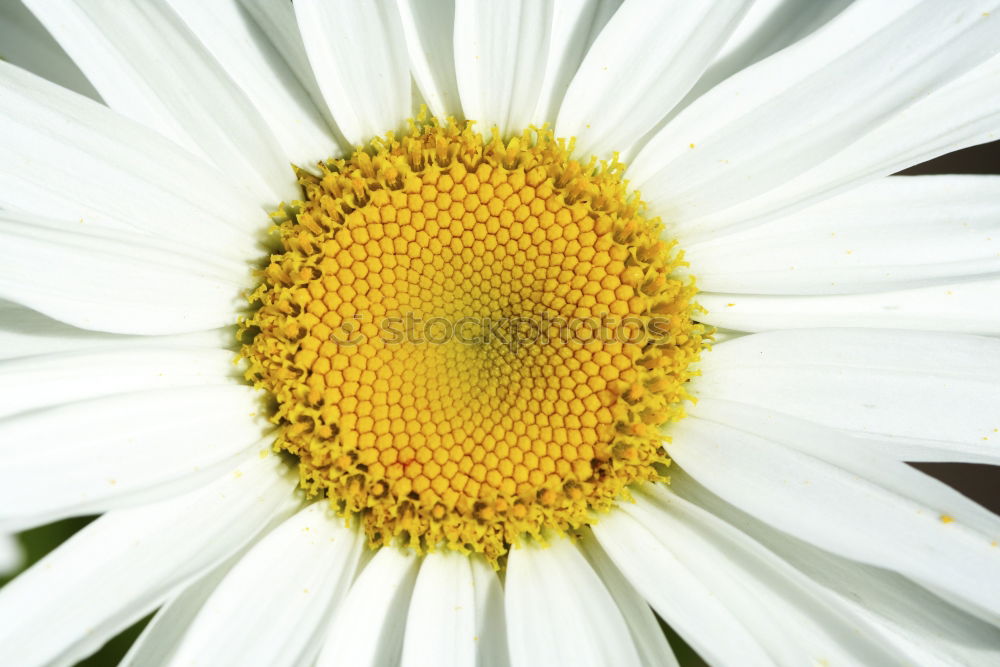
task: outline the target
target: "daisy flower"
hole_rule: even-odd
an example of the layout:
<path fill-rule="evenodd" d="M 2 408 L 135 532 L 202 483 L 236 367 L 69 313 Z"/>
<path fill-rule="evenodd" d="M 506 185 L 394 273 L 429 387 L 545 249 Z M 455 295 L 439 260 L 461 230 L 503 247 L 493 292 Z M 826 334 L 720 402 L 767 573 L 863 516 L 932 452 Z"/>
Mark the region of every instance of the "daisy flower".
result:
<path fill-rule="evenodd" d="M 4 3 L 0 73 L 0 366 L 0 531 L 10 533 L 69 517 L 101 515 L 0 591 L 0 665 L 72 664 L 151 614 L 125 665 L 677 665 L 662 622 L 712 665 L 895 664 L 995 664 L 1000 658 L 1000 519 L 907 461 L 1000 463 L 1000 180 L 994 176 L 889 176 L 945 152 L 995 139 L 1000 126 L 1000 1 L 766 0 L 349 1 L 345 0 L 28 0 Z"/>

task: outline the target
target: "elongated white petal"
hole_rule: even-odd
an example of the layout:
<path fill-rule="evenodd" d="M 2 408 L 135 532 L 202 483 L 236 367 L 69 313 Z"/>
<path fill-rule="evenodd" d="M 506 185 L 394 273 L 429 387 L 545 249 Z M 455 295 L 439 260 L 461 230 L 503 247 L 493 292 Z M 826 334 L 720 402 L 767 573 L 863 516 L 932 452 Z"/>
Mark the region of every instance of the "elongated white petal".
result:
<path fill-rule="evenodd" d="M 294 4 L 300 32 L 320 88 L 330 111 L 350 145 L 359 146 L 389 131 L 402 129 L 406 119 L 411 116 L 411 86 L 404 34 L 398 11 L 393 3 L 382 0 L 302 0 Z"/>
<path fill-rule="evenodd" d="M 451 116 L 459 119 L 463 117 L 456 76 L 453 46 L 454 42 L 455 2 L 451 0 L 431 3 L 421 0 L 401 0 L 398 5 L 402 27 L 407 47 L 410 70 L 432 114 L 440 118 Z"/>
<path fill-rule="evenodd" d="M 30 215 L 0 211 L 0 231 L 4 260 L 0 269 L 0 296 L 42 312 L 56 319 L 78 327 L 115 333 L 169 334 L 210 329 L 233 323 L 245 300 L 240 293 L 249 279 L 249 268 L 181 254 L 180 249 L 149 235 L 118 230 L 114 232 L 50 220 Z"/>
<path fill-rule="evenodd" d="M 420 561 L 413 554 L 391 547 L 380 549 L 362 571 L 333 615 L 317 663 L 317 667 L 331 667 L 344 664 L 360 667 L 376 667 L 389 664 L 398 664 L 401 654 L 408 607 Z"/>
<path fill-rule="evenodd" d="M 94 102 L 0 61 L 0 154 L 0 208 L 36 212 L 43 201 L 45 217 L 116 230 L 126 230 L 188 244 L 230 261 L 245 261 L 260 254 L 255 238 L 267 227 L 267 217 L 256 202 L 249 201 L 245 191 L 232 185 L 221 172 L 156 133 L 133 122 Z"/>
<path fill-rule="evenodd" d="M 589 49 L 610 19 L 621 6 L 623 0 L 553 0 L 553 16 L 545 74 L 542 84 L 534 118 L 536 122 L 554 123 L 568 88 Z"/>
<path fill-rule="evenodd" d="M 515 667 L 543 664 L 604 665 L 640 665 L 640 659 L 629 630 L 613 598 L 577 547 L 566 538 L 558 538 L 545 548 L 533 545 L 526 545 L 510 551 L 505 586 L 505 596 L 511 664 Z"/>
<path fill-rule="evenodd" d="M 877 127 L 835 155 L 781 186 L 721 212 L 682 225 L 685 238 L 705 237 L 749 226 L 779 214 L 786 214 L 867 181 L 891 174 L 940 155 L 1000 138 L 1000 55 L 995 57 L 903 110 L 889 122 Z"/>
<path fill-rule="evenodd" d="M 496 633 L 503 640 L 503 626 L 489 623 L 501 619 L 491 618 L 499 593 L 499 584 L 494 573 L 488 573 L 492 580 L 474 571 L 488 566 L 478 558 L 448 550 L 429 554 L 423 558 L 414 586 L 406 619 L 406 627 L 400 664 L 407 666 L 421 666 L 494 664 L 482 659 L 482 643 L 494 645 Z"/>
<path fill-rule="evenodd" d="M 581 549 L 615 601 L 629 630 L 642 665 L 660 665 L 667 667 L 678 665 L 676 658 L 655 616 L 649 606 L 639 593 L 629 582 L 600 545 L 590 531 L 581 540 Z"/>
<path fill-rule="evenodd" d="M 558 136 L 577 136 L 576 152 L 583 156 L 595 154 L 603 157 L 629 148 L 645 134 L 680 101 L 703 72 L 739 21 L 749 3 L 739 0 L 704 3 L 667 0 L 652 3 L 641 0 L 626 0 L 606 25 L 586 55 L 564 97 L 555 126 Z"/>
<path fill-rule="evenodd" d="M 120 667 L 157 667 L 168 664 L 181 640 L 206 601 L 243 553 L 239 552 L 228 560 L 212 569 L 189 584 L 179 588 L 172 598 L 162 605 L 142 631 L 120 663 Z"/>
<path fill-rule="evenodd" d="M 787 47 L 814 32 L 850 5 L 855 0 L 828 0 L 824 2 L 790 2 L 786 0 L 756 0 L 749 8 L 738 25 L 717 53 L 711 64 L 668 118 L 674 115 L 721 82 L 740 71 Z"/>
<path fill-rule="evenodd" d="M 19 1 L 7 1 L 0 4 L 0 58 L 64 87 L 99 101 L 100 96 L 79 69 L 28 9 Z"/>
<path fill-rule="evenodd" d="M 955 608 L 899 574 L 844 558 L 820 549 L 772 528 L 723 501 L 676 467 L 671 474 L 670 489 L 683 498 L 710 511 L 755 539 L 837 598 L 858 617 L 867 622 L 869 627 L 914 664 L 929 665 L 987 664 L 1000 650 L 1000 630 Z"/>
<path fill-rule="evenodd" d="M 269 0 L 238 0 L 241 7 L 249 14 L 277 51 L 282 56 L 331 128 L 333 129 L 334 122 L 320 90 L 300 34 L 292 2 L 275 2 Z M 338 136 L 342 145 L 346 148 L 346 143 Z"/>
<path fill-rule="evenodd" d="M 342 149 L 316 104 L 277 48 L 269 41 L 266 33 L 241 6 L 239 0 L 216 0 L 207 3 L 196 0 L 167 0 L 170 6 L 245 95 L 277 139 L 284 161 L 280 166 L 287 168 L 289 162 L 302 165 L 312 164 L 340 153 Z"/>
<path fill-rule="evenodd" d="M 2 532 L 0 532 L 0 577 L 6 576 L 15 572 L 22 566 L 24 558 L 23 550 L 15 535 Z"/>
<path fill-rule="evenodd" d="M 244 186 L 258 205 L 274 206 L 299 194 L 287 158 L 271 130 L 246 94 L 164 0 L 154 0 L 122 6 L 78 0 L 26 0 L 29 7 L 78 64 L 111 108 L 166 135 L 194 152 L 202 154 Z"/>
<path fill-rule="evenodd" d="M 552 16 L 552 3 L 529 0 L 512 0 L 503 3 L 457 2 L 455 14 L 454 49 L 456 76 L 465 118 L 477 122 L 479 131 L 487 134 L 494 125 L 505 138 L 512 133 L 519 133 L 536 120 L 535 113 L 546 68 L 540 60 L 548 53 Z"/>
<path fill-rule="evenodd" d="M 964 608 L 993 623 L 1000 623 L 1000 519 L 961 501 L 960 494 L 921 496 L 922 487 L 901 473 L 902 464 L 869 452 L 864 444 L 843 433 L 794 418 L 726 402 L 701 401 L 692 416 L 672 427 L 668 454 L 692 476 L 722 498 L 782 530 L 840 555 L 901 573 L 944 594 Z"/>
<path fill-rule="evenodd" d="M 472 568 L 476 614 L 476 639 L 477 651 L 476 664 L 485 667 L 506 667 L 511 664 L 508 651 L 504 599 L 504 592 L 497 571 L 484 560 L 473 556 L 469 562 Z"/>
<path fill-rule="evenodd" d="M 667 543 L 623 511 L 615 510 L 593 526 L 594 533 L 603 548 L 628 580 L 666 622 L 710 664 L 774 665 L 744 621 L 723 604 L 711 590 L 709 582 L 693 575 L 688 565 L 672 552 Z"/>
<path fill-rule="evenodd" d="M 996 379 L 1000 374 L 1000 341 L 988 338 L 917 332 L 868 330 L 801 330 L 750 335 L 718 345 L 703 358 L 701 375 L 692 384 L 692 392 L 699 397 L 736 401 L 806 419 L 867 438 L 872 449 L 886 451 L 900 460 L 976 461 L 1000 464 L 1000 416 L 994 408 L 1000 401 Z"/>
<path fill-rule="evenodd" d="M 5 360 L 65 352 L 108 349 L 131 350 L 144 347 L 165 348 L 209 348 L 234 350 L 236 342 L 234 327 L 167 336 L 125 336 L 92 331 L 76 328 L 48 317 L 28 308 L 10 302 L 0 301 L 0 360 Z"/>
<path fill-rule="evenodd" d="M 160 348 L 149 346 L 143 349 L 86 350 L 0 361 L 0 393 L 5 399 L 0 405 L 0 418 L 42 408 L 54 407 L 62 404 L 113 395 L 151 390 L 233 384 L 242 384 L 239 367 L 233 364 L 234 355 L 231 351 L 204 347 L 179 347 Z"/>
<path fill-rule="evenodd" d="M 945 282 L 927 287 L 919 287 L 871 293 L 797 296 L 704 293 L 699 296 L 699 304 L 709 312 L 699 318 L 706 323 L 725 328 L 751 332 L 787 329 L 830 327 L 892 328 L 988 335 L 1000 334 L 1000 312 L 990 306 L 1000 298 L 1000 277 L 987 277 Z"/>
<path fill-rule="evenodd" d="M 363 545 L 363 533 L 333 516 L 327 503 L 320 501 L 308 506 L 276 528 L 249 551 L 232 569 L 201 609 L 172 658 L 172 664 L 184 665 L 199 661 L 211 664 L 245 664 L 294 665 L 309 664 L 314 659 L 320 637 L 333 611 L 344 597 L 355 574 Z"/>
<path fill-rule="evenodd" d="M 218 385 L 120 394 L 31 412 L 0 421 L 0 527 L 21 529 L 69 516 L 79 516 L 142 503 L 187 492 L 211 480 L 248 450 L 267 451 L 271 441 L 262 439 L 270 427 L 265 419 L 250 416 L 260 409 L 258 396 L 250 387 Z"/>
<path fill-rule="evenodd" d="M 752 540 L 741 531 L 678 497 L 663 485 L 648 485 L 634 503 L 621 509 L 655 535 L 688 567 L 692 575 L 700 578 L 717 598 L 747 627 L 776 664 L 788 666 L 819 663 L 826 659 L 832 664 L 903 664 L 895 655 L 881 646 L 875 632 L 830 593 L 796 571 L 779 557 Z"/>
<path fill-rule="evenodd" d="M 944 87 L 1000 51 L 1000 21 L 995 0 L 959 3 L 886 3 L 873 0 L 859 1 L 807 38 L 728 79 L 683 111 L 649 142 L 628 170 L 628 177 L 662 216 L 688 224 L 779 187 L 836 153 L 934 91 Z"/>
<path fill-rule="evenodd" d="M 0 664 L 27 665 L 53 662 L 71 664 L 94 651 L 110 638 L 139 619 L 170 597 L 175 588 L 224 561 L 276 519 L 287 514 L 300 503 L 293 494 L 295 478 L 277 457 L 260 458 L 255 454 L 233 471 L 203 489 L 156 504 L 104 514 L 0 591 Z"/>
<path fill-rule="evenodd" d="M 916 286 L 1000 272 L 1000 176 L 924 176 L 881 179 L 797 212 L 745 230 L 685 246 L 685 260 L 691 263 L 700 289 L 710 292 L 783 295 L 857 293 Z"/>

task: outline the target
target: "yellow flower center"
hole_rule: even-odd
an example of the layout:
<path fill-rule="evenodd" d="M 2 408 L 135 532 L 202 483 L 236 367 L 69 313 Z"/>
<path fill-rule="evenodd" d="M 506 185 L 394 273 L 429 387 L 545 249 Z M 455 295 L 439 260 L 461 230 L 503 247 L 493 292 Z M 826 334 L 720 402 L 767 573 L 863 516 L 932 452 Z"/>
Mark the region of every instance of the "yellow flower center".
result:
<path fill-rule="evenodd" d="M 682 262 L 673 242 L 662 240 L 659 221 L 645 218 L 640 200 L 626 191 L 621 164 L 574 161 L 565 142 L 534 128 L 506 142 L 482 136 L 468 126 L 432 121 L 413 123 L 406 136 L 379 138 L 347 159 L 321 162 L 318 173 L 297 171 L 304 198 L 276 213 L 283 252 L 274 255 L 251 299 L 260 306 L 244 324 L 247 378 L 276 398 L 277 447 L 299 457 L 301 485 L 311 494 L 325 494 L 340 513 L 358 514 L 372 544 L 408 546 L 421 552 L 442 547 L 483 553 L 494 563 L 526 534 L 541 539 L 546 531 L 565 532 L 595 520 L 595 511 L 606 511 L 636 482 L 660 479 L 665 458 L 660 425 L 681 418 L 690 365 L 702 348 L 703 329 L 692 321 L 694 284 L 673 274 Z"/>

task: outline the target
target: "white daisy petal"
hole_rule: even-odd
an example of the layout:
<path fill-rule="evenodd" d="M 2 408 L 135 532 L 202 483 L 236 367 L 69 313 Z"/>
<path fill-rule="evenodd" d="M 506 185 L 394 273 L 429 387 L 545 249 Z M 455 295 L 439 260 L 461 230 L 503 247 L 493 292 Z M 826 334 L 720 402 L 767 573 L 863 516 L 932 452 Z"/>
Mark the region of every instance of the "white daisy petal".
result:
<path fill-rule="evenodd" d="M 557 136 L 576 136 L 576 154 L 605 156 L 630 148 L 680 101 L 702 73 L 738 23 L 749 4 L 742 0 L 729 0 L 706 3 L 666 0 L 653 3 L 642 0 L 626 0 L 606 25 L 588 52 L 569 86 L 561 105 L 555 127 Z"/>
<path fill-rule="evenodd" d="M 678 497 L 664 485 L 647 485 L 636 499 L 636 503 L 622 506 L 622 510 L 660 539 L 711 591 L 752 633 L 774 662 L 780 665 L 830 664 L 902 664 L 898 658 L 883 647 L 867 624 L 825 590 L 796 571 L 780 558 L 732 526 Z"/>
<path fill-rule="evenodd" d="M 688 564 L 679 559 L 659 536 L 625 513 L 615 510 L 593 525 L 593 532 L 607 553 L 624 575 L 665 621 L 710 664 L 728 665 L 769 666 L 774 664 L 743 621 L 727 608 L 710 589 L 710 581 L 703 581 L 692 573 Z"/>
<path fill-rule="evenodd" d="M 985 664 L 1000 651 L 1000 630 L 944 602 L 918 585 L 896 573 L 843 558 L 817 548 L 772 528 L 723 501 L 700 485 L 676 467 L 671 474 L 670 490 L 707 510 L 748 534 L 826 590 L 836 595 L 840 601 L 915 665 L 962 665 Z"/>
<path fill-rule="evenodd" d="M 454 52 L 457 81 L 465 118 L 476 122 L 478 130 L 486 134 L 496 125 L 502 137 L 520 131 L 535 121 L 535 111 L 546 69 L 540 61 L 548 51 L 553 8 L 551 3 L 532 0 L 511 0 L 507 2 L 457 2 L 455 11 Z"/>
<path fill-rule="evenodd" d="M 0 208 L 37 212 L 44 201 L 44 216 L 98 227 L 139 232 L 199 247 L 229 261 L 246 261 L 259 255 L 255 238 L 267 218 L 242 190 L 231 185 L 223 174 L 166 139 L 95 102 L 0 61 L 0 149 L 5 157 L 0 163 Z"/>
<path fill-rule="evenodd" d="M 934 460 L 1000 463 L 1000 417 L 994 407 L 1000 403 L 1000 389 L 995 381 L 1000 374 L 1000 341 L 988 338 L 917 332 L 869 330 L 803 330 L 756 334 L 720 344 L 704 356 L 701 375 L 692 382 L 692 392 L 700 399 L 717 399 L 740 402 L 802 418 L 869 439 L 869 446 L 904 460 Z"/>
<path fill-rule="evenodd" d="M 671 113 L 671 117 L 719 83 L 738 72 L 807 36 L 829 21 L 855 0 L 827 0 L 823 2 L 808 2 L 781 0 L 756 0 L 749 8 L 743 18 L 725 43 L 719 50 L 711 64 L 684 98 Z"/>
<path fill-rule="evenodd" d="M 591 532 L 586 532 L 581 541 L 579 546 L 615 601 L 625 621 L 635 645 L 642 665 L 659 665 L 666 667 L 678 665 L 676 658 L 654 614 L 646 602 L 630 583 L 600 545 Z"/>
<path fill-rule="evenodd" d="M 151 0 L 138 4 L 118 5 L 71 0 L 25 0 L 29 7 L 80 67 L 111 108 L 163 134 L 195 153 L 206 157 L 249 190 L 255 203 L 270 207 L 299 194 L 287 160 L 275 136 L 246 95 L 164 0 Z"/>
<path fill-rule="evenodd" d="M 396 548 L 381 548 L 364 568 L 333 615 L 317 663 L 317 667 L 333 667 L 337 665 L 351 665 L 357 667 L 375 667 L 398 664 L 401 656 L 407 611 L 420 561 L 412 554 Z"/>
<path fill-rule="evenodd" d="M 169 336 L 126 336 L 79 329 L 50 318 L 35 311 L 13 303 L 0 301 L 0 360 L 18 359 L 32 356 L 84 350 L 116 349 L 130 350 L 147 346 L 162 348 L 183 348 L 204 347 L 233 350 L 236 343 L 235 331 L 233 327 Z"/>
<path fill-rule="evenodd" d="M 701 293 L 698 297 L 699 304 L 709 312 L 698 319 L 715 326 L 749 332 L 826 327 L 892 328 L 988 335 L 1000 334 L 1000 311 L 986 305 L 996 303 L 1000 290 L 1000 278 L 991 277 L 943 283 L 931 286 L 871 293 L 797 296 Z"/>
<path fill-rule="evenodd" d="M 700 289 L 710 292 L 786 295 L 854 293 L 923 285 L 980 275 L 1000 273 L 1000 176 L 920 176 L 884 178 L 797 212 L 742 231 L 684 246 L 685 258 L 691 265 Z"/>
<path fill-rule="evenodd" d="M 904 476 L 902 464 L 870 452 L 865 444 L 846 434 L 794 418 L 728 402 L 702 400 L 692 411 L 693 415 L 672 427 L 669 456 L 711 491 L 775 527 L 832 552 L 870 564 L 895 570 L 940 593 L 989 622 L 1000 624 L 1000 520 L 954 493 L 943 507 L 941 494 L 922 498 L 922 487 Z"/>
<path fill-rule="evenodd" d="M 241 552 L 182 588 L 158 610 L 133 643 L 118 667 L 149 667 L 167 665 L 174 654 L 179 643 L 203 605 L 242 554 Z"/>
<path fill-rule="evenodd" d="M 200 662 L 207 664 L 245 664 L 298 665 L 311 663 L 319 646 L 319 638 L 334 610 L 346 594 L 356 572 L 363 547 L 363 533 L 330 516 L 329 504 L 321 501 L 311 504 L 273 530 L 240 559 L 204 605 L 172 657 L 172 664 L 185 665 Z"/>
<path fill-rule="evenodd" d="M 249 417 L 259 408 L 259 397 L 251 388 L 239 386 L 190 387 L 135 392 L 37 410 L 0 421 L 0 527 L 17 530 L 69 516 L 80 516 L 184 493 L 207 482 L 249 449 L 266 451 L 271 441 L 262 439 L 269 426 L 266 421 Z"/>
<path fill-rule="evenodd" d="M 313 71 L 297 23 L 293 2 L 274 2 L 270 0 L 238 0 L 240 5 L 252 18 L 293 72 L 301 85 L 308 93 L 321 115 L 325 118 L 330 129 L 334 129 L 334 120 L 327 107 Z M 347 145 L 338 135 L 341 144 Z"/>
<path fill-rule="evenodd" d="M 269 41 L 266 33 L 241 6 L 239 0 L 216 0 L 208 3 L 197 0 L 167 0 L 170 6 L 216 60 L 226 73 L 244 92 L 273 133 L 282 150 L 285 168 L 288 162 L 303 165 L 312 164 L 343 151 L 314 102 L 278 49 Z M 292 180 L 292 172 L 288 170 L 285 178 Z"/>
<path fill-rule="evenodd" d="M 567 90 L 585 55 L 607 23 L 622 4 L 623 0 L 553 0 L 553 16 L 545 74 L 533 118 L 536 123 L 546 122 L 554 123 Z"/>
<path fill-rule="evenodd" d="M 16 572 L 22 566 L 24 558 L 23 550 L 16 536 L 11 534 L 0 532 L 0 578 Z"/>
<path fill-rule="evenodd" d="M 503 625 L 494 624 L 500 593 L 498 580 L 492 571 L 482 571 L 488 567 L 481 559 L 450 551 L 433 552 L 424 557 L 417 575 L 408 609 L 400 664 L 408 667 L 414 665 L 454 665 L 503 664 L 495 660 L 496 641 L 503 642 Z"/>
<path fill-rule="evenodd" d="M 300 31 L 313 69 L 328 107 L 340 130 L 352 146 L 359 146 L 388 131 L 401 129 L 405 120 L 411 115 L 411 85 L 405 39 L 399 14 L 394 4 L 384 0 L 367 0 L 361 3 L 350 0 L 299 0 L 294 6 Z"/>
<path fill-rule="evenodd" d="M 785 214 L 866 181 L 881 177 L 947 153 L 1000 138 L 1000 55 L 972 70 L 952 83 L 917 101 L 888 122 L 874 129 L 830 158 L 777 188 L 731 208 L 695 221 L 682 232 L 688 237 L 717 235 L 724 230 L 741 229 L 778 214 Z"/>
<path fill-rule="evenodd" d="M 476 665 L 484 667 L 507 667 L 510 663 L 507 641 L 506 623 L 504 604 L 504 592 L 497 572 L 481 558 L 472 558 L 470 562 L 472 567 L 476 612 L 476 634 L 477 654 Z"/>
<path fill-rule="evenodd" d="M 75 64 L 20 0 L 0 2 L 0 59 L 12 63 L 59 85 L 99 101 L 100 96 Z"/>
<path fill-rule="evenodd" d="M 170 334 L 210 329 L 233 323 L 245 301 L 241 293 L 249 273 L 248 267 L 219 258 L 212 261 L 198 252 L 186 257 L 178 244 L 162 241 L 150 236 L 121 230 L 113 231 L 7 211 L 0 211 L 0 230 L 4 260 L 0 273 L 0 297 L 12 300 L 77 327 L 114 333 L 145 334 Z"/>
<path fill-rule="evenodd" d="M 640 659 L 626 624 L 614 600 L 582 554 L 572 542 L 565 538 L 557 538 L 547 547 L 528 545 L 513 549 L 509 554 L 505 586 L 505 600 L 508 628 L 508 642 L 512 666 L 517 667 L 532 665 L 640 665 Z"/>
<path fill-rule="evenodd" d="M 728 79 L 684 110 L 646 145 L 626 174 L 648 202 L 663 216 L 694 227 L 696 219 L 718 212 L 776 188 L 834 154 L 927 95 L 953 81 L 1000 51 L 1000 17 L 995 0 L 954 3 L 924 2 L 918 5 L 863 0 L 854 4 L 811 36 Z"/>
<path fill-rule="evenodd" d="M 453 49 L 454 39 L 453 35 L 455 8 L 455 0 L 445 0 L 431 3 L 424 0 L 401 0 L 398 5 L 402 27 L 406 41 L 411 72 L 432 114 L 440 118 L 451 116 L 459 119 L 463 118 L 456 76 Z"/>
<path fill-rule="evenodd" d="M 198 491 L 152 505 L 110 512 L 93 522 L 0 591 L 0 664 L 20 665 L 47 663 L 71 664 L 96 650 L 107 640 L 167 600 L 174 589 L 225 560 L 276 519 L 289 513 L 299 502 L 293 493 L 295 474 L 289 474 L 277 456 L 261 459 L 255 454 L 234 471 Z"/>
<path fill-rule="evenodd" d="M 140 349 L 86 350 L 0 361 L 0 393 L 5 399 L 0 405 L 0 418 L 30 411 L 99 397 L 150 390 L 242 383 L 241 368 L 233 364 L 233 351 L 185 346 L 167 347 L 148 346 Z"/>

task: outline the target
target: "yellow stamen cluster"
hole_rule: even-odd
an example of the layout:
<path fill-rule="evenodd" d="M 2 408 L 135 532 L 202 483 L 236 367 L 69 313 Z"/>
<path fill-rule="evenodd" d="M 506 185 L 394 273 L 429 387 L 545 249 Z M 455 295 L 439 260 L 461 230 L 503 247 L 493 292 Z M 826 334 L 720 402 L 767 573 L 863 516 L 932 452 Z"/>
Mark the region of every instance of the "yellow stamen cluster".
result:
<path fill-rule="evenodd" d="M 402 544 L 421 551 L 444 547 L 483 553 L 495 563 L 520 536 L 567 531 L 594 520 L 594 511 L 608 510 L 632 483 L 660 478 L 657 465 L 666 463 L 659 426 L 681 417 L 690 365 L 701 353 L 703 330 L 692 321 L 694 284 L 673 274 L 682 261 L 672 242 L 662 241 L 660 221 L 644 218 L 642 202 L 626 193 L 619 162 L 574 161 L 565 142 L 535 127 L 506 142 L 494 136 L 488 140 L 465 124 L 429 122 L 413 123 L 406 136 L 381 138 L 346 159 L 321 162 L 318 173 L 297 172 L 304 197 L 277 216 L 283 252 L 273 256 L 252 299 L 259 307 L 244 323 L 247 378 L 276 398 L 277 447 L 299 456 L 302 486 L 311 494 L 326 494 L 340 513 L 358 513 L 372 544 Z"/>

